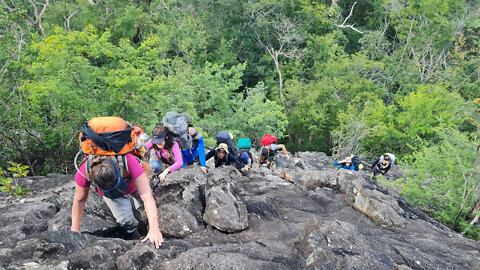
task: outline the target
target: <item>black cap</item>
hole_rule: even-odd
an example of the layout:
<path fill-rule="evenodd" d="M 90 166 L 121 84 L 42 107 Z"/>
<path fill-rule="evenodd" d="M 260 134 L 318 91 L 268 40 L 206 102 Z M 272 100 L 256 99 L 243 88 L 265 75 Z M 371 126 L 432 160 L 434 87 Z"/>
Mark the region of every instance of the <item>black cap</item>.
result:
<path fill-rule="evenodd" d="M 164 140 L 167 134 L 167 132 L 163 132 L 165 133 L 154 134 L 151 141 L 154 144 L 159 144 L 163 143 Z"/>

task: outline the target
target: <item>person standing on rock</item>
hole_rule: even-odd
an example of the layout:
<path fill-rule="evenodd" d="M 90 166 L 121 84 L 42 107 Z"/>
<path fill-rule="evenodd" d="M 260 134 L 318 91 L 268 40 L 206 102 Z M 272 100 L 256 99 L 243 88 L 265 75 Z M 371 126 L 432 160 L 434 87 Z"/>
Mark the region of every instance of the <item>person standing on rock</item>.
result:
<path fill-rule="evenodd" d="M 336 169 L 338 170 L 343 169 L 349 170 L 353 170 L 358 171 L 358 169 L 352 162 L 352 161 L 351 157 L 346 157 L 346 158 L 340 161 L 337 161 L 332 164 L 335 166 L 340 166 Z"/>
<path fill-rule="evenodd" d="M 71 231 L 80 232 L 80 226 L 91 184 L 95 186 L 97 191 L 106 203 L 116 220 L 117 224 L 121 230 L 124 238 L 129 239 L 135 234 L 137 222 L 133 215 L 131 197 L 137 209 L 143 205 L 148 219 L 148 232 L 146 236 L 141 242 L 150 241 L 157 249 L 163 244 L 163 237 L 159 228 L 157 207 L 151 191 L 149 181 L 144 169 L 137 159 L 131 152 L 136 141 L 135 132 L 126 123 L 123 119 L 116 117 L 96 117 L 85 123 L 79 137 L 82 150 L 87 156 L 82 163 L 75 176 L 75 193 L 72 208 L 72 218 Z M 137 198 L 140 197 L 141 203 Z"/>
<path fill-rule="evenodd" d="M 373 178 L 375 180 L 377 175 L 379 174 L 384 175 L 390 170 L 395 161 L 395 156 L 390 153 L 386 153 L 383 155 L 377 160 L 372 164 L 370 171 L 374 173 L 373 174 L 372 180 Z"/>

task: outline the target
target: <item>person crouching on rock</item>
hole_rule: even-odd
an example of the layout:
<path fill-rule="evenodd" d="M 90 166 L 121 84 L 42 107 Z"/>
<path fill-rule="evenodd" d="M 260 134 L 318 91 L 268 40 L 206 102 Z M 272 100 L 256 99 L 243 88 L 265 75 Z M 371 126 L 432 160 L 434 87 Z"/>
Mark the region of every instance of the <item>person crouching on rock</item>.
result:
<path fill-rule="evenodd" d="M 252 161 L 253 159 L 252 155 L 249 151 L 245 150 L 239 150 L 238 153 L 238 159 L 243 166 L 241 167 L 240 167 L 236 164 L 233 166 L 241 172 L 244 173 L 248 172 L 252 165 Z"/>
<path fill-rule="evenodd" d="M 155 127 L 152 133 L 152 138 L 146 143 L 146 147 L 149 152 L 150 150 L 150 163 L 152 174 L 160 173 L 159 180 L 162 181 L 166 178 L 167 174 L 177 170 L 183 166 L 183 161 L 181 151 L 178 142 L 173 140 L 173 137 L 169 133 L 167 128 L 161 125 Z"/>
<path fill-rule="evenodd" d="M 137 221 L 134 217 L 131 200 L 132 197 L 138 210 L 143 204 L 148 220 L 148 232 L 146 236 L 141 242 L 150 241 L 157 249 L 163 244 L 163 237 L 159 227 L 156 203 L 153 197 L 148 178 L 141 164 L 131 152 L 111 155 L 99 152 L 95 154 L 90 154 L 85 158 L 75 176 L 75 193 L 72 208 L 72 218 L 71 231 L 80 232 L 80 226 L 91 184 L 95 186 L 97 191 L 102 197 L 111 211 L 125 239 L 132 239 L 135 234 L 139 236 L 136 230 Z M 89 149 L 96 145 L 108 148 L 107 144 L 114 148 L 121 142 L 120 150 L 125 142 L 131 141 L 129 135 L 132 131 L 125 123 L 123 119 L 111 117 L 102 118 L 93 118 L 88 124 L 84 123 L 81 136 L 81 143 L 86 142 L 85 146 Z M 105 132 L 104 126 L 108 127 L 115 121 L 124 130 L 109 132 Z M 114 133 L 121 135 L 112 139 Z M 97 132 L 93 128 L 100 127 Z"/>
<path fill-rule="evenodd" d="M 351 158 L 349 157 L 348 157 L 344 159 L 343 160 L 334 162 L 333 165 L 336 166 L 340 166 L 336 169 L 338 170 L 343 169 L 350 170 L 354 170 L 358 171 L 358 167 L 357 169 L 352 162 Z"/>
<path fill-rule="evenodd" d="M 262 147 L 260 151 L 260 155 L 257 166 L 258 169 L 262 163 L 266 162 L 267 168 L 270 168 L 271 163 L 274 161 L 278 150 L 282 150 L 287 160 L 291 159 L 290 158 L 287 151 L 285 146 L 282 144 L 276 144 L 272 143 L 272 144 L 265 146 Z"/>
<path fill-rule="evenodd" d="M 240 168 L 245 169 L 246 165 L 241 163 L 238 159 L 238 158 L 231 154 L 228 149 L 228 145 L 224 143 L 220 143 L 216 149 L 209 151 L 206 156 L 206 160 L 208 160 L 213 157 L 214 157 L 215 164 L 215 168 L 221 167 L 222 166 L 229 166 L 234 164 Z"/>

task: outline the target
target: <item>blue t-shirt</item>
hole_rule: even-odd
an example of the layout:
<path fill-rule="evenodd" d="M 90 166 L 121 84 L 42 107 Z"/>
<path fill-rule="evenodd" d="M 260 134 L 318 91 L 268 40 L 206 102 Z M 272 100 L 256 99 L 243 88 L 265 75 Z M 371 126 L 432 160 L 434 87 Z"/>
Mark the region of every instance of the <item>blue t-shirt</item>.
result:
<path fill-rule="evenodd" d="M 188 163 L 193 162 L 197 157 L 199 158 L 199 162 L 201 167 L 206 167 L 205 150 L 204 141 L 202 136 L 193 144 L 192 149 L 182 150 L 183 163 L 183 167 L 185 167 L 187 162 Z"/>
<path fill-rule="evenodd" d="M 333 164 L 335 166 L 339 166 L 337 165 L 341 166 L 337 168 L 337 170 L 341 169 L 352 170 L 358 171 L 358 167 L 357 169 L 352 162 L 350 166 L 345 165 L 347 164 L 345 163 L 339 163 L 338 161 Z"/>

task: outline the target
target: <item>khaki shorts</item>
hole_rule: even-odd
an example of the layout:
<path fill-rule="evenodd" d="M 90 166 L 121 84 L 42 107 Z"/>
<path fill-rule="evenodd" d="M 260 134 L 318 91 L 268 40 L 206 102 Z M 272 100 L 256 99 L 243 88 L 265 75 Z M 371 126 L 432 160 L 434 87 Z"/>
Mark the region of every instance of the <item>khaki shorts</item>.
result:
<path fill-rule="evenodd" d="M 143 203 L 137 192 L 135 192 L 132 194 L 123 196 L 115 199 L 111 199 L 103 196 L 103 198 L 115 218 L 118 225 L 124 228 L 130 228 L 138 226 L 138 222 L 135 218 L 133 213 L 133 209 L 139 210 L 143 208 Z M 133 207 L 131 206 L 133 201 Z"/>

